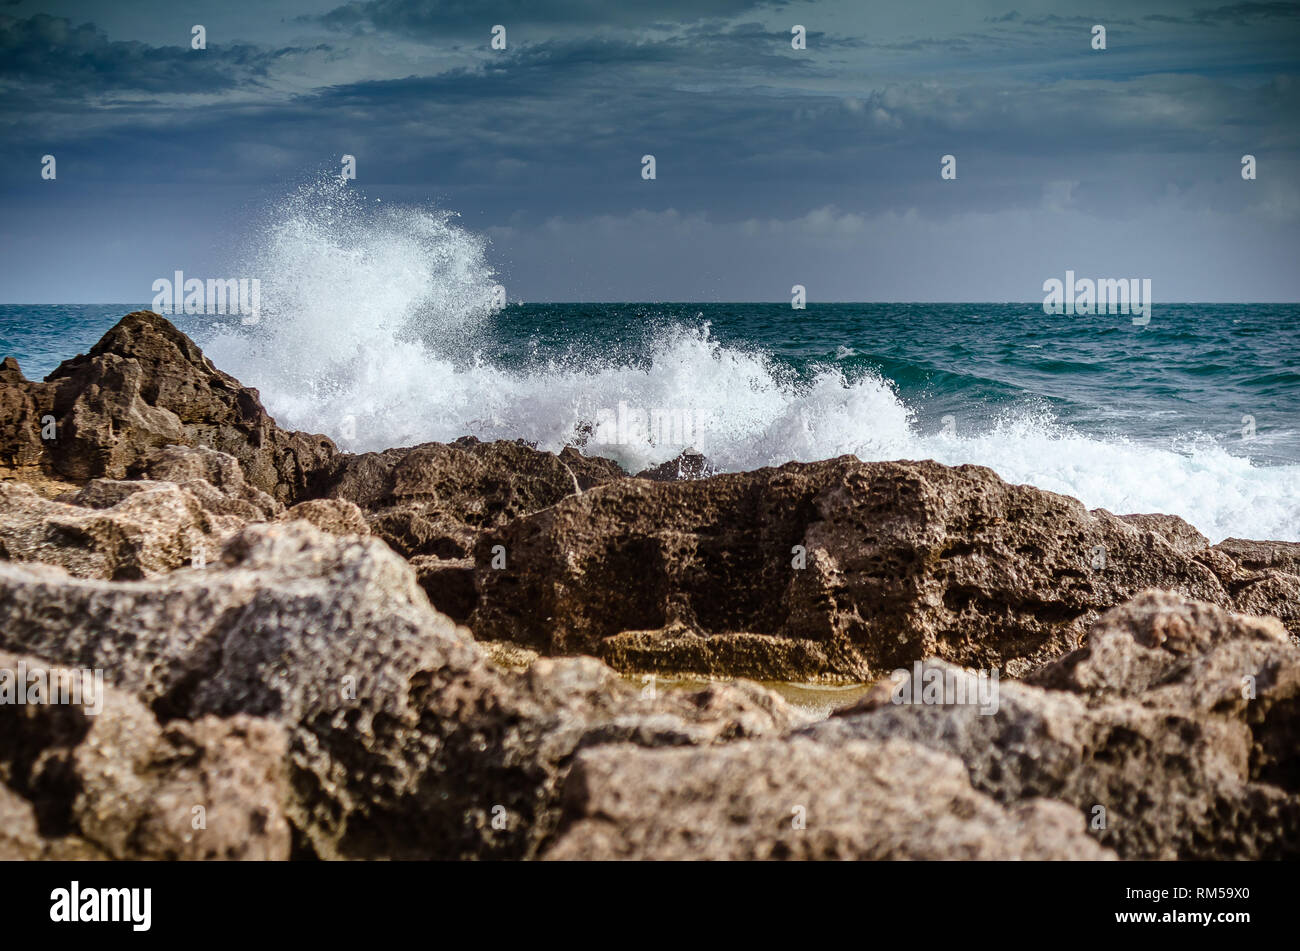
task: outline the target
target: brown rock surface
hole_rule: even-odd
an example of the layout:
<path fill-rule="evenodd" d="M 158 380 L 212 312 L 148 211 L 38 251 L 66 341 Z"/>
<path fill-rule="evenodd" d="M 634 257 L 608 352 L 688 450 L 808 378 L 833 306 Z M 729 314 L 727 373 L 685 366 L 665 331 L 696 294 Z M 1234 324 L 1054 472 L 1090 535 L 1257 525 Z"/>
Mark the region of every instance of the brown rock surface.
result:
<path fill-rule="evenodd" d="M 1115 857 L 1086 834 L 1083 816 L 1062 803 L 1033 798 L 1006 808 L 972 788 L 960 760 L 902 740 L 852 741 L 831 745 L 796 738 L 739 742 L 716 748 L 649 750 L 606 747 L 581 752 L 565 786 L 563 817 L 555 840 L 543 857 L 551 859 L 751 860 L 756 859 L 1099 859 Z"/>
<path fill-rule="evenodd" d="M 245 523 L 238 515 L 212 514 L 213 504 L 188 489 L 169 482 L 95 480 L 70 497 L 75 503 L 46 500 L 24 484 L 0 482 L 0 559 L 16 562 L 37 562 L 60 566 L 76 577 L 90 578 L 133 579 L 152 576 L 213 558 L 225 538 Z M 208 488 L 218 501 L 225 498 Z"/>
<path fill-rule="evenodd" d="M 957 756 L 966 764 L 972 784 L 1006 805 L 1042 795 L 1072 804 L 1092 821 L 1105 820 L 1091 832 L 1125 858 L 1159 859 L 1290 858 L 1300 856 L 1300 746 L 1300 654 L 1275 620 L 1238 617 L 1215 607 L 1162 592 L 1148 592 L 1102 617 L 1084 647 L 1033 675 L 1034 684 L 1000 682 L 996 713 L 989 714 L 973 703 L 896 703 L 893 684 L 884 683 L 856 706 L 804 731 L 811 738 L 834 745 L 850 740 L 900 738 Z M 974 674 L 937 662 L 926 662 L 921 679 L 944 675 L 971 684 Z M 914 670 L 897 680 L 918 683 Z M 1243 690 L 1252 682 L 1254 697 Z"/>
<path fill-rule="evenodd" d="M 311 499 L 297 504 L 286 510 L 276 518 L 281 521 L 305 520 L 324 532 L 340 535 L 370 535 L 370 528 L 363 512 L 353 503 L 340 499 Z"/>
<path fill-rule="evenodd" d="M 169 727 L 179 717 L 262 715 L 283 724 L 289 734 L 288 769 L 293 793 L 286 811 L 311 850 L 323 857 L 519 857 L 531 855 L 553 825 L 559 785 L 577 749 L 608 743 L 655 745 L 705 744 L 786 730 L 802 721 L 777 695 L 751 684 L 718 685 L 696 692 L 672 691 L 649 697 L 594 659 L 541 660 L 519 675 L 496 669 L 468 635 L 430 607 L 410 567 L 379 540 L 325 535 L 303 521 L 249 526 L 227 543 L 220 565 L 139 582 L 81 581 L 46 566 L 0 565 L 0 646 L 44 655 L 71 666 L 101 667 L 114 685 L 138 695 Z"/>
<path fill-rule="evenodd" d="M 142 310 L 127 315 L 87 353 L 65 361 L 41 383 L 26 381 L 14 362 L 8 360 L 0 377 L 0 463 L 10 470 L 35 469 L 77 484 L 98 477 L 121 479 L 139 470 L 148 454 L 169 445 L 206 446 L 237 458 L 249 484 L 283 503 L 308 497 L 317 473 L 337 451 L 327 437 L 282 431 L 262 408 L 257 392 L 215 368 L 191 340 L 159 315 Z M 42 419 L 52 415 L 57 430 L 51 439 L 42 439 Z"/>
<path fill-rule="evenodd" d="M 82 695 L 86 705 L 30 702 L 0 704 L 0 813 L 8 817 L 0 842 L 0 858 L 224 859 L 288 859 L 290 835 L 284 807 L 289 795 L 284 773 L 284 732 L 276 723 L 244 716 L 159 726 L 152 713 L 135 698 L 106 684 L 101 697 Z M 0 652 L 0 670 L 13 677 L 21 672 L 58 670 L 42 658 Z"/>
<path fill-rule="evenodd" d="M 407 558 L 422 555 L 450 559 L 466 557 L 479 531 L 499 526 L 516 517 L 536 512 L 594 486 L 623 476 L 611 461 L 582 457 L 572 450 L 557 455 L 535 449 L 521 442 L 481 442 L 471 436 L 451 444 L 434 443 L 339 458 L 323 494 L 353 502 L 366 511 L 374 531 Z"/>
<path fill-rule="evenodd" d="M 1165 535 L 1098 510 L 1090 513 L 1076 500 L 1026 486 L 1009 485 L 983 466 L 946 467 L 932 462 L 865 463 L 843 458 L 684 482 L 613 481 L 482 534 L 474 551 L 478 604 L 468 623 L 481 638 L 514 640 L 547 653 L 593 653 L 624 669 L 707 672 L 728 668 L 750 675 L 795 680 L 828 676 L 863 681 L 922 657 L 935 656 L 965 665 L 1021 673 L 1073 648 L 1094 617 L 1146 587 L 1163 587 L 1225 605 L 1229 598 L 1213 571 Z M 505 553 L 505 569 L 490 569 L 493 553 Z"/>

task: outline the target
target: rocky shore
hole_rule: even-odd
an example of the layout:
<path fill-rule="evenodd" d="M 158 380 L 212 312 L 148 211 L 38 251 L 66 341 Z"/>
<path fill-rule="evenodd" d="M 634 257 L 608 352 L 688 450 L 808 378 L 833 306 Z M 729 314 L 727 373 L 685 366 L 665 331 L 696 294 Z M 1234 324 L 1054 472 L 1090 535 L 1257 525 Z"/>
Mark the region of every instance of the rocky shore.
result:
<path fill-rule="evenodd" d="M 472 439 L 349 455 L 323 436 L 280 429 L 252 390 L 221 371 L 162 316 L 138 311 L 41 382 L 27 380 L 12 357 L 0 365 L 0 669 L 102 669 L 103 710 L 49 703 L 0 703 L 0 858 L 939 858 L 1196 859 L 1300 857 L 1300 543 L 1231 539 L 1214 545 L 1177 516 L 1090 511 L 1073 498 L 1004 482 L 986 467 L 835 459 L 720 475 L 694 453 L 634 477 L 608 459 Z M 754 681 L 876 685 L 850 707 L 819 721 Z M 667 689 L 657 677 L 713 678 L 703 688 Z M 972 702 L 992 679 L 996 711 Z"/>

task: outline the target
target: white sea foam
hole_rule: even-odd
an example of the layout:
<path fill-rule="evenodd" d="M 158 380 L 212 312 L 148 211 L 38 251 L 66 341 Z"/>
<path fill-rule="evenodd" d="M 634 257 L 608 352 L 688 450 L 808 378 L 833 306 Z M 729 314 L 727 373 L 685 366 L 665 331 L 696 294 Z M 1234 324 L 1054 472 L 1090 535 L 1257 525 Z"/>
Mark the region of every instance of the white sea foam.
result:
<path fill-rule="evenodd" d="M 281 425 L 328 434 L 347 450 L 366 451 L 474 434 L 483 439 L 522 438 L 556 451 L 621 404 L 640 412 L 686 413 L 705 421 L 686 440 L 725 470 L 739 470 L 853 453 L 865 460 L 932 458 L 948 464 L 975 463 L 990 466 L 1006 479 L 1071 495 L 1114 512 L 1161 512 L 1181 515 L 1215 541 L 1231 535 L 1300 541 L 1300 466 L 1260 467 L 1208 440 L 1154 446 L 1078 434 L 1042 414 L 1011 415 L 978 433 L 925 433 L 889 382 L 869 375 L 850 378 L 833 366 L 798 384 L 764 353 L 721 346 L 704 325 L 666 327 L 637 361 L 556 359 L 524 370 L 504 368 L 490 353 L 476 353 L 495 279 L 486 261 L 484 241 L 443 213 L 369 202 L 342 185 L 325 182 L 302 190 L 288 200 L 275 221 L 251 249 L 264 290 L 261 325 L 218 334 L 204 344 L 215 363 L 259 390 Z M 676 456 L 684 445 L 631 426 L 613 442 L 587 446 L 589 452 L 613 457 L 632 472 Z"/>

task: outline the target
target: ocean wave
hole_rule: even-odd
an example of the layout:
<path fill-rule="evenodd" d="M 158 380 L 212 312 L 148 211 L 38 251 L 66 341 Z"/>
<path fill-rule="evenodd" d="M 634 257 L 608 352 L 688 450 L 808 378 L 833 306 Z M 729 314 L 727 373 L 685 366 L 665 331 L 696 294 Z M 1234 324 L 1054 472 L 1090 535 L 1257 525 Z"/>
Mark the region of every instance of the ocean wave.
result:
<path fill-rule="evenodd" d="M 706 324 L 665 323 L 637 354 L 555 353 L 522 366 L 506 364 L 489 349 L 494 275 L 487 262 L 485 241 L 440 211 L 368 202 L 354 190 L 326 180 L 296 192 L 249 248 L 250 266 L 263 280 L 263 309 L 258 327 L 217 329 L 203 345 L 216 364 L 256 387 L 281 425 L 328 434 L 347 450 L 366 451 L 472 435 L 485 439 L 525 439 L 551 451 L 579 441 L 588 453 L 613 457 L 631 472 L 672 458 L 689 444 L 729 471 L 853 454 L 866 461 L 908 458 L 987 465 L 1011 482 L 1033 484 L 1118 513 L 1159 512 L 1181 515 L 1215 541 L 1231 535 L 1300 541 L 1300 466 L 1259 466 L 1208 438 L 1190 437 L 1161 446 L 1076 432 L 1042 408 L 1011 409 L 967 432 L 954 417 L 937 432 L 917 421 L 926 408 L 908 404 L 887 376 L 831 361 L 798 378 L 761 348 L 719 343 Z"/>

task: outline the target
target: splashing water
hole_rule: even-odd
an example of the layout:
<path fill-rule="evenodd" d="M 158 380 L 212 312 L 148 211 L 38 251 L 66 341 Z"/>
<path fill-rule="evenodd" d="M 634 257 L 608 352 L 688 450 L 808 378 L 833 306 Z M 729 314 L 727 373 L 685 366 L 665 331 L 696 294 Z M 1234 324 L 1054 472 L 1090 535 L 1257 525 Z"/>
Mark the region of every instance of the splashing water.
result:
<path fill-rule="evenodd" d="M 637 345 L 601 342 L 604 327 L 586 328 L 591 343 L 538 349 L 522 363 L 501 353 L 486 241 L 461 227 L 448 212 L 370 202 L 354 186 L 326 179 L 290 195 L 250 250 L 247 272 L 262 276 L 262 313 L 258 326 L 221 328 L 202 344 L 214 363 L 258 389 L 280 425 L 327 434 L 348 451 L 367 451 L 474 435 L 486 440 L 524 438 L 552 452 L 576 441 L 589 453 L 614 458 L 631 472 L 673 458 L 689 443 L 726 471 L 854 454 L 865 460 L 932 458 L 948 464 L 977 463 L 990 466 L 1004 478 L 1075 496 L 1116 512 L 1161 512 L 1181 515 L 1216 541 L 1229 535 L 1300 541 L 1300 465 L 1259 466 L 1210 438 L 1158 444 L 1121 435 L 1077 432 L 1041 406 L 1006 408 L 977 431 L 922 433 L 916 400 L 901 399 L 897 384 L 869 368 L 847 371 L 837 360 L 853 358 L 854 348 L 833 345 L 824 362 L 812 360 L 798 373 L 762 346 L 716 338 L 707 320 L 665 322 Z M 626 427 L 618 423 L 623 410 L 639 417 Z"/>

